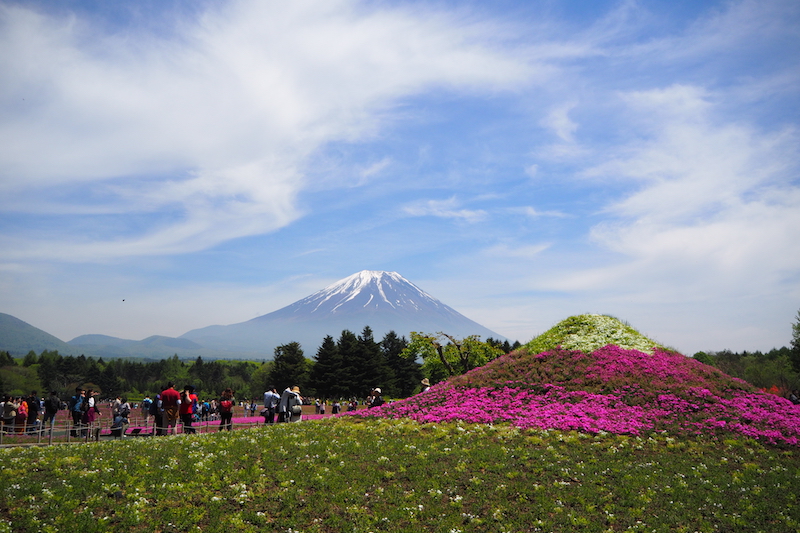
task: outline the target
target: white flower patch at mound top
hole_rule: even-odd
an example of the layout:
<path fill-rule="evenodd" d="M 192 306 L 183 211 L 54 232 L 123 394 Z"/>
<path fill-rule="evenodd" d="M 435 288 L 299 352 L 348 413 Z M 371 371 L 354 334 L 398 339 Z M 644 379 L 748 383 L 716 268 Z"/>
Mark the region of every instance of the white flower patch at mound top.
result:
<path fill-rule="evenodd" d="M 578 350 L 589 353 L 610 344 L 626 349 L 632 349 L 647 353 L 652 354 L 655 348 L 664 348 L 662 345 L 644 336 L 633 328 L 610 316 L 594 314 L 587 314 L 574 316 L 562 321 L 546 332 L 538 336 L 524 346 L 533 353 L 538 353 L 554 349 L 559 346 L 565 349 Z"/>

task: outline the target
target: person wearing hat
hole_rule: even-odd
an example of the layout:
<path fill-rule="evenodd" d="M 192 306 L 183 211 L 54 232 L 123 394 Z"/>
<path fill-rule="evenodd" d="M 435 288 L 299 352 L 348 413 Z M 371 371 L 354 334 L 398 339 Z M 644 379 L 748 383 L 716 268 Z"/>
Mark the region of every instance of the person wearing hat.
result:
<path fill-rule="evenodd" d="M 369 405 L 369 408 L 377 407 L 384 404 L 384 401 L 381 395 L 382 393 L 381 389 L 376 387 L 373 390 L 371 395 L 372 399 Z"/>
<path fill-rule="evenodd" d="M 423 386 L 422 392 L 427 392 L 430 388 L 430 383 L 428 378 L 424 378 L 421 382 Z"/>
<path fill-rule="evenodd" d="M 280 422 L 297 422 L 301 420 L 302 416 L 302 398 L 299 386 L 295 385 L 291 387 L 287 387 L 283 392 L 278 406 L 279 418 Z"/>

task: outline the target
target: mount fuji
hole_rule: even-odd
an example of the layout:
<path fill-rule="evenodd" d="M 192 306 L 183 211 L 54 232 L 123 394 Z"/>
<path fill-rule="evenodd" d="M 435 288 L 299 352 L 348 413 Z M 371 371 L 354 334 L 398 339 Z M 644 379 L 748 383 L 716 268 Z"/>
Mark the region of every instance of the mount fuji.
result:
<path fill-rule="evenodd" d="M 359 335 L 365 326 L 369 326 L 378 342 L 389 330 L 406 337 L 413 331 L 431 333 L 441 331 L 457 337 L 477 335 L 484 339 L 491 337 L 502 340 L 506 338 L 473 321 L 428 294 L 395 272 L 373 271 L 365 270 L 343 279 L 309 296 L 281 309 L 245 322 L 224 326 L 216 325 L 190 331 L 180 337 L 208 348 L 237 352 L 270 352 L 277 346 L 291 342 L 299 342 L 309 356 L 316 352 L 327 334 L 337 339 L 345 328 Z"/>

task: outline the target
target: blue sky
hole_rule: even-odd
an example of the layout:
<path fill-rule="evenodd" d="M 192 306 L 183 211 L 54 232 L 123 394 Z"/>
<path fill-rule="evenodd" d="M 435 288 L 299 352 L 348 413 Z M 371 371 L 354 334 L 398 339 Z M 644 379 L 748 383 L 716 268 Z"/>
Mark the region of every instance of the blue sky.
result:
<path fill-rule="evenodd" d="M 800 67 L 800 4 L 794 0 L 707 2 L 692 1 L 304 2 L 94 2 L 0 2 L 0 309 L 66 340 L 92 332 L 137 340 L 153 334 L 175 336 L 206 325 L 237 323 L 274 311 L 362 269 L 395 271 L 470 318 L 511 339 L 524 342 L 568 316 L 581 313 L 614 314 L 655 339 L 688 354 L 701 350 L 766 350 L 788 344 L 800 300 Z"/>

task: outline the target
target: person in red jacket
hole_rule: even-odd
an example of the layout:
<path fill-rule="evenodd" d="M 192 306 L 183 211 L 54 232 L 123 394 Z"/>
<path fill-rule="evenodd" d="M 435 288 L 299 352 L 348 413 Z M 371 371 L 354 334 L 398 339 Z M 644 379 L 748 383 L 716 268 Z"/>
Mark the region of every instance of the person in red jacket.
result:
<path fill-rule="evenodd" d="M 179 408 L 180 419 L 183 425 L 183 432 L 189 434 L 195 433 L 195 430 L 192 426 L 193 418 L 198 401 L 197 397 L 194 393 L 195 387 L 191 385 L 186 385 L 181 393 L 181 402 Z"/>
<path fill-rule="evenodd" d="M 179 417 L 179 407 L 181 403 L 180 393 L 174 387 L 174 382 L 169 382 L 165 390 L 161 391 L 161 408 L 163 413 L 164 425 L 166 429 L 165 433 L 168 434 L 171 432 L 177 433 L 177 421 Z"/>

